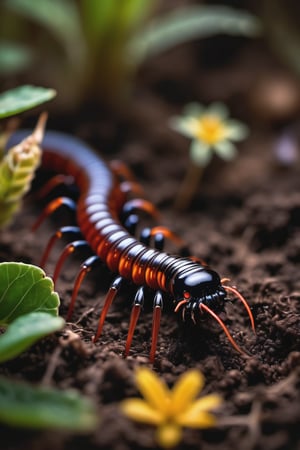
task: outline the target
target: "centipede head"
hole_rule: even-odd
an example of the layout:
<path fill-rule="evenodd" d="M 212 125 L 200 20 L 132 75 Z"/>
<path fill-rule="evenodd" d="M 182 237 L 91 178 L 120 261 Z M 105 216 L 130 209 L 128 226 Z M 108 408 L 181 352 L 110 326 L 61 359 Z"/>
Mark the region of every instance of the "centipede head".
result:
<path fill-rule="evenodd" d="M 184 306 L 184 314 L 189 315 L 194 322 L 201 312 L 200 305 L 204 304 L 214 311 L 219 312 L 223 310 L 226 297 L 226 292 L 221 283 L 221 279 L 217 273 L 211 269 L 199 267 L 199 269 L 178 275 L 174 280 L 173 285 L 173 292 L 177 305 L 175 310 L 177 311 L 181 306 Z"/>
<path fill-rule="evenodd" d="M 214 271 L 205 267 L 200 267 L 191 271 L 180 274 L 173 280 L 173 292 L 176 304 L 175 313 L 181 309 L 183 319 L 190 318 L 195 324 L 198 318 L 206 314 L 210 315 L 221 326 L 232 346 L 239 352 L 245 355 L 246 354 L 239 346 L 231 335 L 225 324 L 219 316 L 219 313 L 224 310 L 225 301 L 228 293 L 232 294 L 242 302 L 247 312 L 250 319 L 253 331 L 255 332 L 255 327 L 253 315 L 247 302 L 237 289 L 225 284 L 228 280 L 226 279 L 221 280 L 218 274 Z"/>

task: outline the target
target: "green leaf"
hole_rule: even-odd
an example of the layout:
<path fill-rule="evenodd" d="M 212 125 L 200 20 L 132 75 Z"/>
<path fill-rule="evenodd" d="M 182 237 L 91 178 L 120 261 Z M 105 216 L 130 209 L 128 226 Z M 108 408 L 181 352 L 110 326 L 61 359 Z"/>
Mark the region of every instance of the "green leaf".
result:
<path fill-rule="evenodd" d="M 256 36 L 260 33 L 261 29 L 259 19 L 246 11 L 233 9 L 229 7 L 216 5 L 202 6 L 193 5 L 188 7 L 178 8 L 170 13 L 152 20 L 143 30 L 135 35 L 130 44 L 129 51 L 131 55 L 137 63 L 149 56 L 157 54 L 183 43 L 191 39 L 209 37 L 218 33 L 223 33 L 231 35 Z"/>
<path fill-rule="evenodd" d="M 18 317 L 31 312 L 39 311 L 48 313 L 54 316 L 58 315 L 59 298 L 57 293 L 53 291 L 53 282 L 50 278 L 45 276 L 45 272 L 38 267 L 27 264 L 11 262 L 0 263 L 0 325 L 6 326 Z"/>
<path fill-rule="evenodd" d="M 0 376 L 0 422 L 13 426 L 38 429 L 47 428 L 55 428 L 83 432 L 93 430 L 97 425 L 97 417 L 95 409 L 91 401 L 84 397 L 73 391 L 61 391 L 43 387 L 34 387 L 26 384 L 13 382 Z"/>
<path fill-rule="evenodd" d="M 35 22 L 53 35 L 56 39 L 64 48 L 70 60 L 75 63 L 82 64 L 85 56 L 85 44 L 81 26 L 81 20 L 78 6 L 75 1 L 67 0 L 45 0 L 41 1 L 37 0 L 6 0 L 5 5 L 9 10 L 13 11 L 19 15 Z"/>
<path fill-rule="evenodd" d="M 25 111 L 52 99 L 56 94 L 56 90 L 50 89 L 28 85 L 24 85 L 4 92 L 0 96 L 0 118 L 4 118 Z"/>
<path fill-rule="evenodd" d="M 33 58 L 32 51 L 27 47 L 23 45 L 11 42 L 5 41 L 7 42 L 2 41 L 0 44 L 0 71 L 1 75 L 7 75 L 18 72 L 28 67 Z"/>
<path fill-rule="evenodd" d="M 65 321 L 60 317 L 56 317 L 44 312 L 35 312 L 26 314 L 14 320 L 8 327 L 4 334 L 0 336 L 0 363 L 15 357 L 24 351 L 38 340 L 50 334 L 63 328 Z"/>

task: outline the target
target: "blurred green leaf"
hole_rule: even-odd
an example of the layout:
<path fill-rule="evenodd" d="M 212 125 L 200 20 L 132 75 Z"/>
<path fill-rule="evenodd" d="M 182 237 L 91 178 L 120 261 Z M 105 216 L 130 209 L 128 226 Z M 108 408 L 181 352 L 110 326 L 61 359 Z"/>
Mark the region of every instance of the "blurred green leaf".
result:
<path fill-rule="evenodd" d="M 64 47 L 70 60 L 74 63 L 76 62 L 81 63 L 85 53 L 84 42 L 84 37 L 82 31 L 80 16 L 76 2 L 68 0 L 6 0 L 5 5 L 8 9 L 39 24 L 49 31 Z"/>
<path fill-rule="evenodd" d="M 28 85 L 24 85 L 4 92 L 0 94 L 0 119 L 3 118 L 8 117 L 32 108 L 52 99 L 52 98 L 56 96 L 56 91 L 52 89 Z"/>
<path fill-rule="evenodd" d="M 90 400 L 73 391 L 61 391 L 43 387 L 33 387 L 26 384 L 13 382 L 4 378 L 0 378 L 0 422 L 14 426 L 37 429 L 48 428 L 55 428 L 82 432 L 91 431 L 97 426 L 97 417 L 95 409 Z"/>
<path fill-rule="evenodd" d="M 40 311 L 48 313 L 54 316 L 58 315 L 59 298 L 57 293 L 53 291 L 53 281 L 48 277 L 46 277 L 43 270 L 36 266 L 21 263 L 11 262 L 0 263 L 0 325 L 6 326 L 20 316 L 32 312 Z"/>
<path fill-rule="evenodd" d="M 38 340 L 50 334 L 63 328 L 65 321 L 60 317 L 55 317 L 43 312 L 34 312 L 32 313 L 26 314 L 14 320 L 8 327 L 4 334 L 0 336 L 0 363 L 13 358 L 17 356 L 28 348 Z"/>
<path fill-rule="evenodd" d="M 20 44 L 14 44 L 16 43 L 2 41 L 0 44 L 0 75 L 8 75 L 22 70 L 27 68 L 33 59 L 33 55 L 31 50 L 27 47 Z"/>
<path fill-rule="evenodd" d="M 224 6 L 211 5 L 209 6 L 200 6 L 194 5 L 188 7 L 178 8 L 170 13 L 152 20 L 148 26 L 135 35 L 130 44 L 129 51 L 132 56 L 137 63 L 147 57 L 153 55 L 157 54 L 192 39 L 207 37 L 220 33 L 232 35 L 257 36 L 261 30 L 260 22 L 258 18 L 246 11 L 234 9 Z"/>

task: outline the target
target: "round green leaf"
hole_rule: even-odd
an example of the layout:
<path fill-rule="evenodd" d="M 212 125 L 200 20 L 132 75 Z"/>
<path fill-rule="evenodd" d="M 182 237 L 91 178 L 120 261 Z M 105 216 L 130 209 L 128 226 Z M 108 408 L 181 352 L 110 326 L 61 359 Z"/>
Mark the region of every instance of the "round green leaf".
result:
<path fill-rule="evenodd" d="M 0 325 L 6 326 L 18 317 L 31 312 L 39 311 L 48 313 L 54 316 L 58 315 L 59 298 L 57 293 L 53 291 L 54 287 L 53 282 L 50 278 L 46 276 L 44 271 L 38 267 L 33 265 L 13 262 L 0 263 Z"/>
<path fill-rule="evenodd" d="M 0 96 L 0 118 L 4 118 L 25 111 L 52 99 L 56 95 L 56 91 L 54 89 L 50 89 L 28 85 L 24 85 L 4 92 Z"/>
<path fill-rule="evenodd" d="M 24 351 L 38 340 L 45 336 L 63 328 L 65 321 L 60 317 L 55 317 L 43 312 L 35 312 L 26 314 L 14 320 L 8 327 L 4 334 L 0 336 L 0 363 L 15 357 Z"/>
<path fill-rule="evenodd" d="M 55 428 L 76 431 L 80 432 L 93 430 L 97 425 L 98 420 L 94 406 L 90 400 L 81 396 L 76 391 L 61 391 L 43 387 L 34 387 L 26 384 L 13 382 L 0 376 L 0 422 L 13 426 L 36 429 L 49 428 Z"/>

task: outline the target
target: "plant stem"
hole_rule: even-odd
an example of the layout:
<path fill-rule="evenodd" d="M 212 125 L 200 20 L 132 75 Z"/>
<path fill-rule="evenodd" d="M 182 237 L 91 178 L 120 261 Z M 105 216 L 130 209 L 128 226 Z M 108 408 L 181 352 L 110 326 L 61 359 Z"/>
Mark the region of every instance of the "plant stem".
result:
<path fill-rule="evenodd" d="M 178 193 L 175 199 L 174 204 L 174 209 L 181 211 L 186 210 L 189 206 L 196 191 L 203 173 L 203 167 L 195 165 L 190 160 L 189 166 L 186 172 Z"/>

